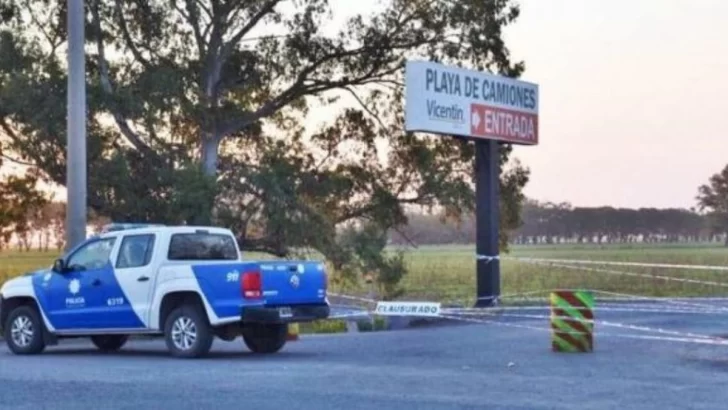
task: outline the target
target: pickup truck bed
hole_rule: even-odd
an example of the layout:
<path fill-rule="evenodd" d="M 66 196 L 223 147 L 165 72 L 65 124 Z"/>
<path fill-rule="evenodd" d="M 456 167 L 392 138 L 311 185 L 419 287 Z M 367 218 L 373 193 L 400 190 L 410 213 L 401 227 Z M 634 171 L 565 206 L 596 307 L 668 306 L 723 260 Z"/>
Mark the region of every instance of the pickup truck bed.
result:
<path fill-rule="evenodd" d="M 329 306 L 326 300 L 327 281 L 322 263 L 302 261 L 276 261 L 274 262 L 252 262 L 217 264 L 193 265 L 192 270 L 203 293 L 210 296 L 212 310 L 224 323 L 229 318 L 246 322 L 284 323 L 309 321 L 329 317 Z M 260 284 L 249 284 L 251 288 L 260 288 L 260 294 L 245 295 L 246 275 L 258 275 L 260 279 Z"/>

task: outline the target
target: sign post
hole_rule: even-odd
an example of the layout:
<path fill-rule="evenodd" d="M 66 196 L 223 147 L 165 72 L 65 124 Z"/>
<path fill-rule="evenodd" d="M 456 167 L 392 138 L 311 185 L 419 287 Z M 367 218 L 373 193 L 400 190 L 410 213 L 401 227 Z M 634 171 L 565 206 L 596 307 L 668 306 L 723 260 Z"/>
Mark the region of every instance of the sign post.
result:
<path fill-rule="evenodd" d="M 503 143 L 523 145 L 538 145 L 538 85 L 506 77 L 424 61 L 407 61 L 405 75 L 406 100 L 405 109 L 405 130 L 411 132 L 425 132 L 434 134 L 464 137 L 475 142 L 476 212 L 477 306 L 488 306 L 496 303 L 500 293 L 499 234 L 499 190 L 500 180 L 499 145 Z"/>

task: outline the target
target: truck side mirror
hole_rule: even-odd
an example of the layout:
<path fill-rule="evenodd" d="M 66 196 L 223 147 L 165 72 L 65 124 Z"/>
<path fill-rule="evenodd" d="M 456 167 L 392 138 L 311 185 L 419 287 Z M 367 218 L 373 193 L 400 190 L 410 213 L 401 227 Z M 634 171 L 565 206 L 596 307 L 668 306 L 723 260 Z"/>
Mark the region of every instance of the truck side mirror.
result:
<path fill-rule="evenodd" d="M 59 258 L 54 261 L 52 270 L 55 272 L 60 273 L 64 273 L 66 270 L 66 266 L 64 260 Z"/>

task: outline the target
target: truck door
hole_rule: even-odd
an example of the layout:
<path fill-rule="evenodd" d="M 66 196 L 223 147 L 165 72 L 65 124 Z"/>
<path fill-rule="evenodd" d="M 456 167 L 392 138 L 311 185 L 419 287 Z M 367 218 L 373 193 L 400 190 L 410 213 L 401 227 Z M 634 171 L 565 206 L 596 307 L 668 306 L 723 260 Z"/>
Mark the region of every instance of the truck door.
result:
<path fill-rule="evenodd" d="M 62 273 L 49 273 L 44 277 L 42 287 L 42 294 L 50 321 L 57 330 L 66 330 L 97 329 L 104 326 L 104 301 L 102 288 L 103 280 L 113 269 L 109 258 L 115 243 L 115 238 L 91 239 L 80 246 L 66 258 L 66 264 L 70 271 Z"/>
<path fill-rule="evenodd" d="M 155 238 L 155 234 L 128 234 L 120 238 L 121 242 L 113 270 L 109 274 L 103 285 L 106 308 L 107 328 L 118 330 L 135 330 L 147 328 L 149 318 L 150 304 L 154 282 L 154 274 L 152 261 L 153 257 Z"/>

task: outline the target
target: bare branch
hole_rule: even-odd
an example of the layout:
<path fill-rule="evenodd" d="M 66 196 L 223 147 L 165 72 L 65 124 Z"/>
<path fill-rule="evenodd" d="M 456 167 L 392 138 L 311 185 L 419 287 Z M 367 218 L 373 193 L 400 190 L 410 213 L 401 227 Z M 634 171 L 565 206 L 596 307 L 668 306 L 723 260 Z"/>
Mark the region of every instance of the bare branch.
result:
<path fill-rule="evenodd" d="M 260 252 L 276 256 L 282 258 L 286 257 L 290 254 L 290 250 L 273 237 L 267 237 L 250 239 L 244 234 L 239 234 L 237 240 L 241 250 L 249 252 Z"/>
<path fill-rule="evenodd" d="M 15 141 L 19 141 L 20 139 L 16 132 L 7 122 L 4 118 L 0 118 L 0 128 L 11 140 Z M 23 166 L 28 166 L 33 167 L 36 165 L 31 163 L 14 158 L 7 155 L 0 150 L 0 157 L 4 158 L 16 164 Z"/>
<path fill-rule="evenodd" d="M 35 167 L 36 165 L 32 163 L 23 161 L 9 156 L 1 152 L 0 153 L 0 157 L 4 158 L 5 159 L 18 165 L 31 167 Z"/>
<path fill-rule="evenodd" d="M 195 2 L 200 9 L 204 11 L 210 21 L 211 19 L 212 21 L 213 17 L 212 12 L 203 1 L 199 0 L 195 0 Z"/>
<path fill-rule="evenodd" d="M 51 37 L 45 29 L 46 25 L 41 22 L 37 19 L 36 14 L 31 6 L 29 1 L 25 0 L 25 5 L 28 11 L 28 14 L 35 25 L 37 26 L 36 29 L 40 31 L 45 38 L 51 45 L 54 44 L 53 38 Z"/>
<path fill-rule="evenodd" d="M 124 17 L 121 5 L 122 0 L 115 0 L 115 10 L 118 16 L 120 27 L 125 43 L 126 43 L 135 59 L 141 63 L 147 70 L 150 66 L 149 61 L 142 56 L 130 35 L 126 21 Z M 100 23 L 97 6 L 95 6 L 94 19 L 98 21 L 98 25 L 97 26 L 100 38 Z M 96 42 L 101 44 L 102 42 L 101 38 Z M 103 47 L 103 44 L 100 45 Z"/>
<path fill-rule="evenodd" d="M 399 227 L 396 226 L 391 228 L 392 229 L 397 233 L 410 245 L 414 248 L 418 248 L 418 246 L 414 240 L 408 235 Z"/>
<path fill-rule="evenodd" d="M 198 12 L 199 0 L 185 0 L 187 14 L 183 13 L 178 9 L 183 16 L 192 27 L 198 50 L 199 58 L 203 58 L 205 51 L 205 42 L 203 34 L 200 27 L 200 16 Z"/>
<path fill-rule="evenodd" d="M 117 125 L 124 136 L 138 149 L 148 153 L 154 153 L 130 127 L 124 117 L 120 112 L 113 101 L 113 97 L 114 91 L 110 80 L 108 64 L 105 58 L 105 50 L 101 33 L 102 33 L 99 11 L 99 0 L 94 0 L 93 4 L 91 8 L 92 14 L 92 25 L 96 31 L 98 60 L 100 80 L 103 92 L 109 97 L 112 114 Z"/>
<path fill-rule="evenodd" d="M 388 128 L 384 124 L 380 117 L 371 110 L 361 99 L 351 87 L 346 86 L 342 88 L 349 92 L 356 100 L 361 107 L 370 115 L 376 120 L 383 129 Z"/>
<path fill-rule="evenodd" d="M 258 12 L 236 33 L 232 37 L 224 47 L 221 53 L 222 59 L 226 59 L 232 51 L 232 50 L 246 34 L 256 26 L 263 17 L 273 11 L 275 7 L 282 0 L 270 0 L 265 4 L 264 4 Z"/>
<path fill-rule="evenodd" d="M 362 217 L 376 209 L 380 204 L 368 203 L 367 205 L 362 207 L 345 213 L 340 216 L 336 219 L 336 224 L 342 223 L 350 220 Z M 419 195 L 419 196 L 408 198 L 402 198 L 397 201 L 400 204 L 416 204 L 427 198 L 425 195 Z"/>

